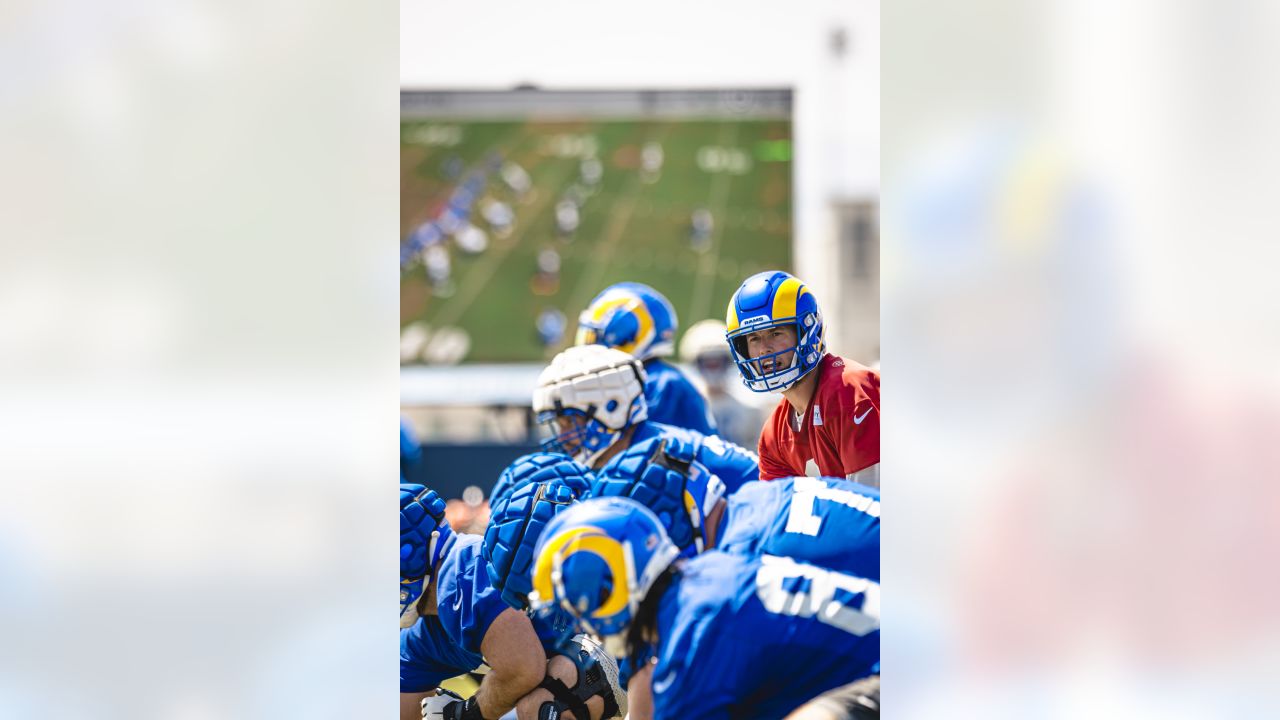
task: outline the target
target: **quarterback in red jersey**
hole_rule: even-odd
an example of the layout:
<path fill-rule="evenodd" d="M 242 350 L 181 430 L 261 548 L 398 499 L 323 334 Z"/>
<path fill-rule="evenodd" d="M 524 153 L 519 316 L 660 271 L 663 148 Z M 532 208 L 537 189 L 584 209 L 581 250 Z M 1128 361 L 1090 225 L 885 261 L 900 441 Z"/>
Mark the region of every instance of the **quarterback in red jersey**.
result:
<path fill-rule="evenodd" d="M 781 271 L 767 271 L 748 278 L 732 297 L 728 310 L 726 338 L 745 385 L 755 392 L 780 392 L 784 397 L 766 423 L 759 440 L 760 478 L 766 480 L 807 474 L 811 460 L 821 476 L 844 477 L 879 488 L 879 372 L 826 352 L 821 314 L 814 296 L 800 280 Z"/>

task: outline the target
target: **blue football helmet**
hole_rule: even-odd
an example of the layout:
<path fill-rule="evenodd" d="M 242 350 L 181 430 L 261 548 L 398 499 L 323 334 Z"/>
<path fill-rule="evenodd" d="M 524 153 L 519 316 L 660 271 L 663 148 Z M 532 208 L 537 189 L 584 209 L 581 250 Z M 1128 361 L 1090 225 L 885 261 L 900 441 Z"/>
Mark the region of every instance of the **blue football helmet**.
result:
<path fill-rule="evenodd" d="M 695 459 L 696 448 L 693 444 L 676 438 L 657 437 L 634 445 L 610 461 L 594 480 L 591 490 L 592 496 L 615 496 L 628 497 L 642 503 L 657 516 L 683 557 L 692 557 L 708 548 L 707 517 L 724 496 L 726 488 L 722 480 Z"/>
<path fill-rule="evenodd" d="M 673 306 L 663 295 L 649 286 L 633 282 L 624 282 L 610 286 L 600 293 L 580 315 L 576 341 L 577 345 L 599 344 L 624 351 L 642 361 L 655 357 L 669 356 L 673 354 L 678 319 Z"/>
<path fill-rule="evenodd" d="M 401 628 L 410 627 L 418 619 L 417 603 L 439 564 L 452 532 L 445 516 L 445 503 L 435 491 L 418 484 L 400 483 L 400 524 L 401 530 L 400 553 L 400 606 Z"/>
<path fill-rule="evenodd" d="M 586 496 L 593 474 L 588 467 L 561 453 L 543 452 L 535 452 L 520 457 L 508 465 L 501 473 L 490 494 L 490 507 L 495 508 L 506 500 L 513 491 L 530 483 L 547 481 L 558 478 L 570 486 L 578 497 Z"/>
<path fill-rule="evenodd" d="M 647 405 L 644 395 L 645 372 L 640 362 L 625 352 L 599 345 L 569 347 L 556 356 L 540 375 L 533 396 L 532 407 L 538 422 L 547 428 L 550 437 L 542 443 L 545 451 L 563 453 L 593 468 L 599 457 L 618 441 L 627 429 L 647 418 Z"/>
<path fill-rule="evenodd" d="M 746 386 L 754 392 L 781 392 L 791 387 L 819 364 L 826 353 L 823 320 L 815 297 L 803 282 L 787 273 L 779 271 L 766 271 L 749 277 L 733 295 L 728 307 L 726 321 L 726 337 L 731 353 Z M 755 332 L 778 327 L 793 328 L 796 335 L 796 345 L 752 359 L 748 350 L 747 336 Z"/>
<path fill-rule="evenodd" d="M 560 512 L 579 500 L 588 496 L 587 478 L 590 474 L 583 466 L 564 457 L 565 462 L 582 469 L 587 474 L 569 478 L 553 477 L 545 481 L 524 483 L 492 506 L 490 523 L 484 535 L 482 553 L 491 585 L 500 592 L 504 601 L 513 608 L 524 610 L 528 608 L 528 595 L 532 588 L 531 578 L 535 546 L 548 522 Z"/>
<path fill-rule="evenodd" d="M 589 498 L 575 504 L 557 515 L 546 527 L 536 547 L 532 591 L 528 597 L 535 612 L 556 605 L 574 616 L 585 630 L 600 637 L 608 651 L 616 657 L 624 657 L 627 631 L 649 589 L 681 552 L 670 539 L 656 515 L 639 503 L 627 497 Z"/>

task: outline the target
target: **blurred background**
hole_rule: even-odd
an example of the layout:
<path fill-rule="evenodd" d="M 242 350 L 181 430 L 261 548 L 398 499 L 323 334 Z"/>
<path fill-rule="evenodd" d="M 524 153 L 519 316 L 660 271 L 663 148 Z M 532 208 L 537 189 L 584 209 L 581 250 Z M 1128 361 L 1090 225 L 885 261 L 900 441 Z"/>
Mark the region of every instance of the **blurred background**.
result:
<path fill-rule="evenodd" d="M 596 25 L 574 4 L 502 9 L 504 28 L 479 22 L 474 13 L 407 3 L 402 17 L 400 250 L 401 402 L 406 435 L 418 454 L 407 463 L 409 477 L 427 478 L 447 496 L 481 501 L 504 465 L 535 447 L 539 438 L 529 406 L 537 375 L 552 357 L 573 342 L 579 315 L 599 292 L 618 281 L 650 284 L 672 302 L 679 318 L 676 361 L 712 399 L 751 407 L 750 420 L 727 438 L 754 450 L 765 413 L 779 398 L 746 391 L 722 348 L 689 328 L 708 319 L 722 322 L 729 298 L 746 277 L 769 268 L 793 272 L 812 286 L 826 315 L 832 351 L 871 365 L 879 358 L 878 7 L 873 3 L 813 4 L 765 26 L 710 6 L 681 8 L 678 23 L 656 6 L 625 23 Z M 472 46 L 467 32 L 417 43 L 414 28 L 428 22 L 485 29 L 486 63 L 456 63 Z M 766 53 L 742 53 L 751 46 L 772 48 Z"/>

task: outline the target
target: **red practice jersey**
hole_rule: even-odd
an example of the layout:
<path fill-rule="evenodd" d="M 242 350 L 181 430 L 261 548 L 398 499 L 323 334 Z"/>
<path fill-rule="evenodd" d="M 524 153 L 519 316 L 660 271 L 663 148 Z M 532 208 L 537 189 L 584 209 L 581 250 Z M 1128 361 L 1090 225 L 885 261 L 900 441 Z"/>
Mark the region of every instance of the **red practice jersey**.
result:
<path fill-rule="evenodd" d="M 818 377 L 815 393 L 801 420 L 799 433 L 792 428 L 793 408 L 785 398 L 777 406 L 763 428 L 758 447 L 761 481 L 805 475 L 808 461 L 813 460 L 822 476 L 845 477 L 879 463 L 879 389 L 879 372 L 828 353 L 813 371 Z"/>

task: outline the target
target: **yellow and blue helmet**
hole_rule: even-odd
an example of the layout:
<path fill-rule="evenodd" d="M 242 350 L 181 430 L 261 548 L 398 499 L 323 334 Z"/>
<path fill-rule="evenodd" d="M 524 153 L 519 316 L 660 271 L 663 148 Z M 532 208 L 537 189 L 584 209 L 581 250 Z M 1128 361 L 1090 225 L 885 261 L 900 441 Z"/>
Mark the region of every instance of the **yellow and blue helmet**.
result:
<path fill-rule="evenodd" d="M 560 513 L 546 527 L 537 545 L 530 605 L 536 612 L 557 605 L 575 617 L 585 631 L 600 636 L 611 655 L 623 657 L 626 633 L 649 589 L 681 552 L 670 539 L 656 515 L 637 501 L 621 497 L 585 499 Z"/>
<path fill-rule="evenodd" d="M 608 287 L 598 295 L 580 315 L 575 345 L 599 344 L 624 351 L 642 361 L 654 358 L 673 355 L 678 320 L 674 307 L 663 295 L 648 285 L 632 282 L 623 282 Z"/>
<path fill-rule="evenodd" d="M 766 271 L 749 277 L 733 295 L 728 307 L 726 321 L 726 337 L 731 353 L 746 386 L 754 392 L 781 392 L 791 387 L 819 364 L 826 353 L 823 321 L 815 296 L 801 280 L 781 271 Z M 746 341 L 748 334 L 777 327 L 793 327 L 797 338 L 795 346 L 754 358 L 749 355 Z M 783 356 L 792 353 L 789 361 Z"/>
<path fill-rule="evenodd" d="M 418 484 L 400 483 L 400 523 L 401 529 L 400 552 L 400 605 L 401 627 L 410 627 L 418 618 L 417 603 L 449 545 L 452 531 L 445 517 L 446 504 L 435 491 Z"/>
<path fill-rule="evenodd" d="M 610 461 L 595 478 L 591 485 L 591 496 L 596 497 L 628 497 L 642 503 L 657 516 L 673 543 L 680 549 L 682 557 L 691 557 L 709 548 L 707 518 L 725 494 L 725 484 L 705 466 L 696 460 L 696 449 L 692 443 L 673 437 L 656 437 L 634 445 Z"/>
<path fill-rule="evenodd" d="M 566 456 L 546 453 L 535 453 L 519 458 L 504 470 L 502 477 L 511 479 L 512 489 L 501 497 L 496 492 L 492 501 L 490 522 L 484 534 L 482 553 L 490 583 L 510 607 L 523 610 L 528 608 L 528 595 L 532 588 L 532 575 L 535 546 L 547 524 L 559 513 L 577 501 L 589 496 L 589 484 L 593 474 L 587 467 Z"/>

